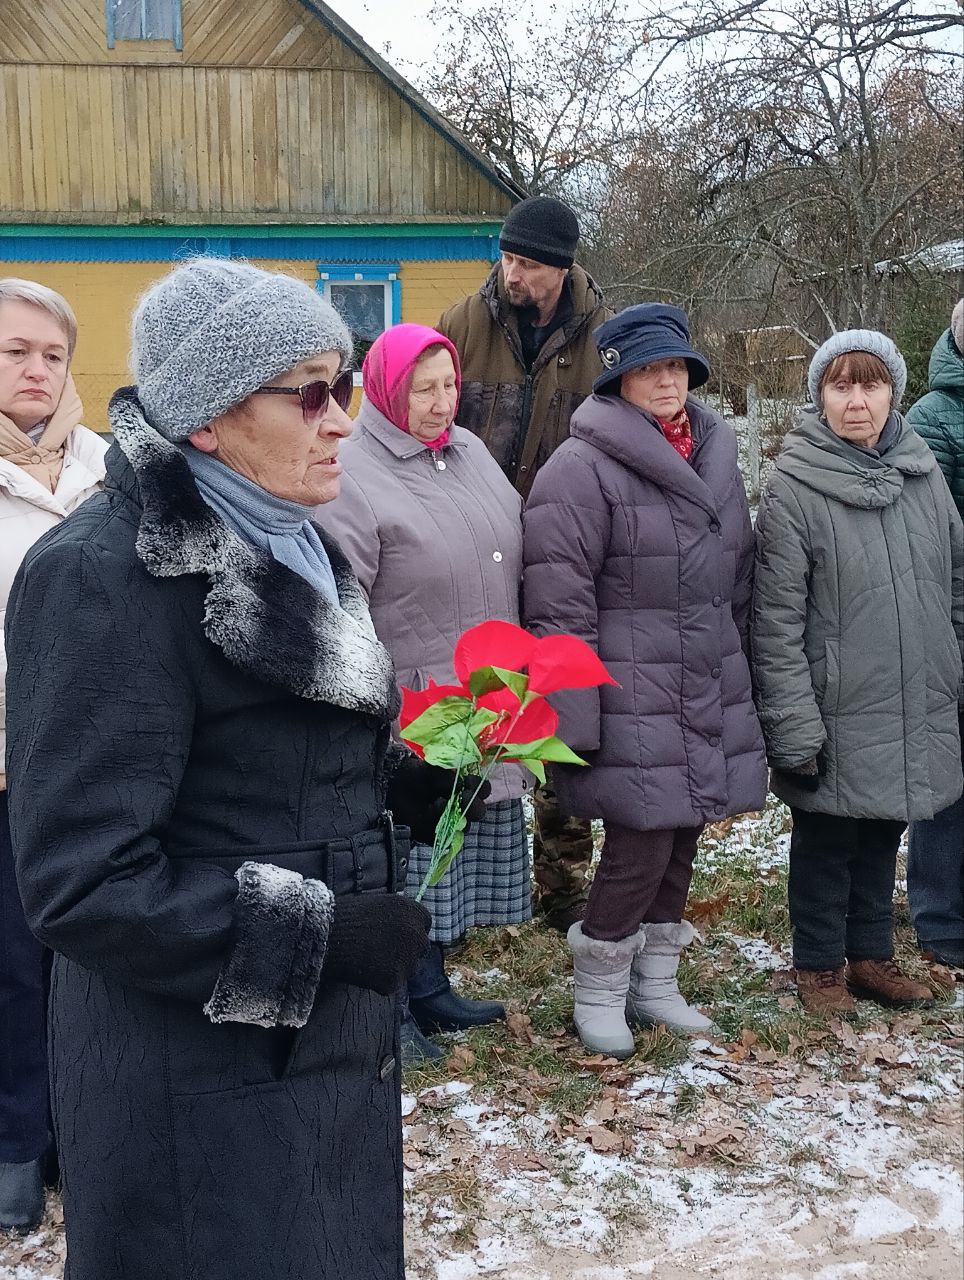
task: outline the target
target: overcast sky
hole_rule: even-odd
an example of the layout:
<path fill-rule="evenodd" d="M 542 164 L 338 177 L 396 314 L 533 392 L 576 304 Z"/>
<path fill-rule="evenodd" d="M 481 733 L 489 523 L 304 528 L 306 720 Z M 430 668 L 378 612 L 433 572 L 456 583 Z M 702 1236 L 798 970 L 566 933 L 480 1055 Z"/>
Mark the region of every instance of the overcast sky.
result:
<path fill-rule="evenodd" d="M 431 53 L 437 42 L 433 29 L 426 19 L 432 0 L 326 0 L 329 6 L 358 32 L 366 42 L 401 70 L 406 70 L 401 64 L 409 60 L 422 61 Z"/>

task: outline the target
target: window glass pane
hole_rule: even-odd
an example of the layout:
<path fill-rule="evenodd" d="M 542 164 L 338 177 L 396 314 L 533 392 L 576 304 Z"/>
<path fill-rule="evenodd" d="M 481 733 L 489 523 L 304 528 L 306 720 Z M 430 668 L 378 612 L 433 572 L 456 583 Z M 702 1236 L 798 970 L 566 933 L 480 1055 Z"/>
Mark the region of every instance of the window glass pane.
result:
<path fill-rule="evenodd" d="M 144 12 L 144 27 L 143 38 L 147 39 L 174 40 L 174 20 L 175 6 L 180 0 L 143 0 Z"/>
<path fill-rule="evenodd" d="M 374 341 L 385 329 L 385 284 L 363 284 L 347 282 L 330 282 L 330 300 L 349 326 L 355 344 L 356 360 L 360 362 Z"/>
<path fill-rule="evenodd" d="M 181 0 L 109 0 L 113 8 L 114 38 L 120 40 L 154 39 L 163 40 L 174 40 L 176 7 Z"/>

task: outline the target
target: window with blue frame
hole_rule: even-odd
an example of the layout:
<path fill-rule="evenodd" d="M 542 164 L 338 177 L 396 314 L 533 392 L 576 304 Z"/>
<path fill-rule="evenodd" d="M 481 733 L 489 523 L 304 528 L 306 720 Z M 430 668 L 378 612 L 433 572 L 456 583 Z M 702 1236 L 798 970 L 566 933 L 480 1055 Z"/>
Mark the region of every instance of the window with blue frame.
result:
<path fill-rule="evenodd" d="M 318 263 L 318 288 L 342 316 L 350 328 L 355 348 L 354 368 L 359 371 L 364 357 L 374 341 L 383 331 L 401 321 L 401 287 L 398 264 L 328 264 Z M 355 382 L 360 386 L 360 374 L 356 373 Z"/>
<path fill-rule="evenodd" d="M 181 12 L 181 0 L 106 0 L 107 40 L 108 48 L 113 48 L 115 40 L 152 40 L 172 42 L 177 49 L 182 49 Z"/>

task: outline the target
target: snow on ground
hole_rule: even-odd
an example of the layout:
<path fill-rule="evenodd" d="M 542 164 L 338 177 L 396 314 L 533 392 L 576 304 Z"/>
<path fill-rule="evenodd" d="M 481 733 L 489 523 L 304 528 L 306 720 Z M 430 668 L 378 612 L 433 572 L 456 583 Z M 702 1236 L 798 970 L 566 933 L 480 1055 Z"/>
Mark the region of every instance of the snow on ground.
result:
<path fill-rule="evenodd" d="M 419 1098 L 406 1129 L 410 1274 L 452 1280 L 484 1275 L 509 1280 L 624 1280 L 637 1276 L 816 1277 L 828 1280 L 852 1275 L 944 1277 L 960 1273 L 964 1193 L 961 1174 L 961 1048 L 930 1045 L 921 1055 L 909 1035 L 860 1037 L 843 1030 L 849 1064 L 837 1072 L 826 1054 L 809 1063 L 760 1064 L 709 1040 L 694 1042 L 691 1062 L 626 1081 L 622 1065 L 607 1067 L 615 1083 L 585 1115 L 561 1117 L 534 1106 L 472 1091 L 450 1109 L 439 1110 L 437 1097 Z M 889 1259 L 903 1269 L 880 1270 Z M 886 1048 L 884 1064 L 872 1060 Z"/>
<path fill-rule="evenodd" d="M 641 1054 L 624 1064 L 585 1055 L 566 1028 L 534 1033 L 529 1019 L 519 1012 L 481 1075 L 467 1040 L 450 1040 L 449 1078 L 424 1088 L 408 1082 L 403 1098 L 408 1280 L 700 1280 L 942 1280 L 962 1274 L 962 1095 L 964 986 L 930 1011 L 864 1017 L 861 1023 L 801 1021 L 786 1052 L 777 1052 L 738 1019 L 731 1040 L 717 1033 L 686 1042 L 686 1058 L 669 1067 Z M 789 958 L 779 940 L 747 936 L 726 911 L 715 925 L 708 916 L 704 962 L 725 981 L 729 995 L 713 1002 L 764 1019 L 795 1016 L 796 1000 L 784 985 Z M 786 813 L 773 804 L 762 816 L 721 824 L 704 838 L 700 865 L 723 872 L 734 863 L 752 867 L 750 881 L 779 888 L 789 854 Z M 65 1248 L 58 1200 L 52 1195 L 44 1228 L 25 1240 L 0 1237 L 0 1280 L 62 1280 Z M 465 982 L 499 985 L 511 967 L 503 950 L 499 962 L 465 967 Z M 550 978 L 559 992 L 572 985 L 562 962 Z M 569 1075 L 546 1075 L 557 1055 Z M 752 994 L 744 1007 L 737 982 Z"/>

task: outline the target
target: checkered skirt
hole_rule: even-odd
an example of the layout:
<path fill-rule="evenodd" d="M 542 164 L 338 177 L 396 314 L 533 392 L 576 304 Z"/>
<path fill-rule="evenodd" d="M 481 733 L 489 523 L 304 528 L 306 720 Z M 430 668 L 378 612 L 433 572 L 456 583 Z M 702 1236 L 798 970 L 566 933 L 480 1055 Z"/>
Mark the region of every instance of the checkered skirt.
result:
<path fill-rule="evenodd" d="M 423 902 L 433 917 L 432 940 L 447 945 L 457 942 L 473 926 L 521 923 L 532 918 L 532 904 L 530 855 L 521 799 L 511 799 L 488 804 L 485 819 L 470 826 L 463 848 L 439 884 L 427 889 Z M 426 845 L 414 844 L 411 850 L 407 890 L 413 897 L 430 865 L 431 849 Z"/>

